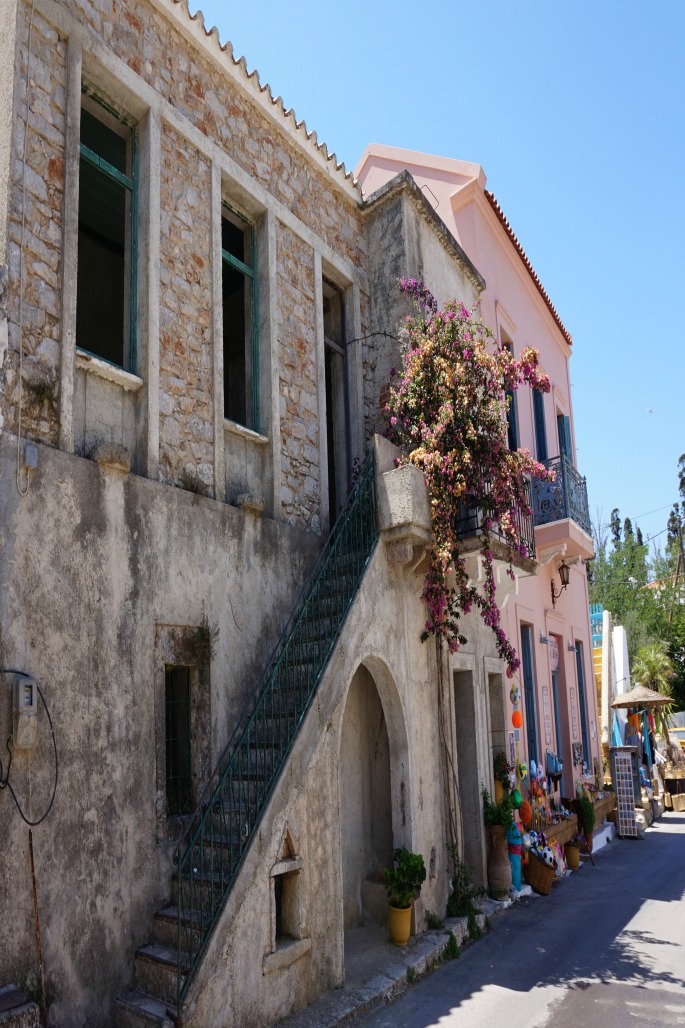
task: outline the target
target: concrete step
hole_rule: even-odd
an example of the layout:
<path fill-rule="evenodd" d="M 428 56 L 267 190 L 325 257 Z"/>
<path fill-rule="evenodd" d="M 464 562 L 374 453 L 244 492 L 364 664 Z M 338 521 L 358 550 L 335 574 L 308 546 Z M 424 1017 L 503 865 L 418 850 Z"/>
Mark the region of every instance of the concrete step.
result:
<path fill-rule="evenodd" d="M 161 1001 L 138 990 L 133 990 L 117 998 L 115 1002 L 115 1020 L 116 1028 L 174 1028 L 177 1014 L 175 1005 Z"/>
<path fill-rule="evenodd" d="M 5 1028 L 40 1028 L 40 1013 L 38 1005 L 34 1002 L 28 1000 L 25 994 L 15 985 L 10 984 L 0 989 L 0 1027 Z"/>
<path fill-rule="evenodd" d="M 151 943 L 140 948 L 135 955 L 135 984 L 140 991 L 167 1004 L 175 1004 L 177 999 L 178 976 L 177 971 L 177 952 L 175 948 L 160 945 L 156 943 Z"/>

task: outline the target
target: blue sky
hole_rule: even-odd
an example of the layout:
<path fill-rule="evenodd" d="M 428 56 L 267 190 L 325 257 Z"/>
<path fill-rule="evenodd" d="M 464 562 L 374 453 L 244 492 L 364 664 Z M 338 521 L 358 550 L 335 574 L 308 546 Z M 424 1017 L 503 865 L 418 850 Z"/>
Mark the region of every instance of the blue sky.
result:
<path fill-rule="evenodd" d="M 683 167 L 685 160 L 685 1 L 665 0 L 650 4 L 628 0 L 519 2 L 378 2 L 362 8 L 301 0 L 294 4 L 255 0 L 249 5 L 206 0 L 200 4 L 207 20 L 261 76 L 351 170 L 370 141 L 478 162 L 573 338 L 572 379 L 579 470 L 587 476 L 591 513 L 602 510 L 606 521 L 614 505 L 641 525 L 645 537 L 663 530 L 670 504 L 677 498 L 677 459 L 685 450 L 685 360 L 683 356 L 685 218 L 683 200 Z"/>

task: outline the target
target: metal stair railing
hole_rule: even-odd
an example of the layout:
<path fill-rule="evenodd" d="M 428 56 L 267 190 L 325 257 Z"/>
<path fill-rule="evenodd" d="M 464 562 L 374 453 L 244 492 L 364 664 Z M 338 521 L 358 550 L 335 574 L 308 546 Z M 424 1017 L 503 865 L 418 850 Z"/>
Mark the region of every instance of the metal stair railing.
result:
<path fill-rule="evenodd" d="M 335 522 L 328 539 L 307 580 L 298 601 L 253 695 L 216 767 L 173 857 L 177 872 L 178 954 L 178 1007 L 179 1011 L 214 927 L 222 911 L 342 629 L 378 539 L 376 519 L 375 464 L 372 450 L 360 469 L 347 502 Z"/>

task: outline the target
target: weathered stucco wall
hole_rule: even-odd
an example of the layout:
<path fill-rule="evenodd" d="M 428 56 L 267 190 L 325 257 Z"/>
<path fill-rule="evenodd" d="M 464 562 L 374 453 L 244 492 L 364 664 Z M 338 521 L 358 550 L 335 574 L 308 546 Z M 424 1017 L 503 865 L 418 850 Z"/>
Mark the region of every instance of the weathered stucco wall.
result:
<path fill-rule="evenodd" d="M 287 1003 L 296 1009 L 343 982 L 343 864 L 352 834 L 359 827 L 365 834 L 359 845 L 372 846 L 372 824 L 345 823 L 343 796 L 357 795 L 370 784 L 359 782 L 358 746 L 350 746 L 343 729 L 351 686 L 359 670 L 378 692 L 388 737 L 392 843 L 422 853 L 428 870 L 434 862 L 421 894 L 417 915 L 420 926 L 424 910 L 443 911 L 447 900 L 449 867 L 444 823 L 445 793 L 438 771 L 440 767 L 434 645 L 420 643 L 424 614 L 418 601 L 420 578 L 389 562 L 384 542 L 380 541 L 323 680 L 262 823 L 259 834 L 215 932 L 184 1010 L 184 1025 L 219 1024 L 257 1028 L 281 1017 Z M 280 946 L 272 956 L 271 886 L 269 873 L 278 860 L 288 830 L 297 844 L 297 855 L 302 858 L 301 888 L 303 944 Z M 386 609 L 390 597 L 394 617 L 380 617 L 379 611 Z"/>
<path fill-rule="evenodd" d="M 42 446 L 28 497 L 22 501 L 12 488 L 15 452 L 9 437 L 0 444 L 3 502 L 0 512 L 0 666 L 31 673 L 44 692 L 55 727 L 61 773 L 55 804 L 47 820 L 33 831 L 43 951 L 47 976 L 56 992 L 55 1015 L 60 1024 L 108 1025 L 110 1000 L 132 977 L 134 949 L 149 939 L 152 910 L 170 895 L 169 843 L 158 835 L 155 755 L 165 726 L 157 684 L 163 652 L 155 647 L 158 626 L 200 626 L 204 614 L 218 630 L 215 659 L 211 662 L 211 763 L 222 749 L 290 610 L 315 553 L 316 537 L 181 490 L 117 472 L 105 472 L 96 464 Z M 6 789 L 0 795 L 0 819 L 4 827 L 0 877 L 2 920 L 14 929 L 4 934 L 0 957 L 0 981 L 18 980 L 36 966 L 33 909 L 26 829 Z M 40 737 L 35 752 L 14 757 L 11 781 L 30 818 L 40 816 L 49 798 L 55 766 L 44 710 L 39 709 Z M 11 712 L 9 689 L 0 696 L 3 739 Z"/>

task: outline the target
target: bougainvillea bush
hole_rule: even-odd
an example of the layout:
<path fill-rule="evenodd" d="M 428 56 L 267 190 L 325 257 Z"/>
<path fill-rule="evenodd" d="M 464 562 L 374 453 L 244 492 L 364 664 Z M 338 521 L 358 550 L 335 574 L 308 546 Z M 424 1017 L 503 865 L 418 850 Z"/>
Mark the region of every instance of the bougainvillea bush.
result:
<path fill-rule="evenodd" d="M 448 301 L 441 310 L 432 294 L 418 281 L 402 279 L 399 287 L 413 299 L 414 314 L 407 317 L 409 344 L 402 375 L 392 383 L 387 408 L 390 438 L 424 474 L 432 503 L 433 544 L 422 596 L 428 612 L 422 639 L 434 634 L 445 639 L 453 653 L 466 641 L 460 630 L 460 618 L 475 607 L 495 635 L 497 648 L 511 678 L 520 665 L 518 655 L 502 629 L 495 594 L 492 543 L 494 533 L 505 544 L 512 578 L 514 556 L 527 556 L 526 546 L 520 536 L 518 514 L 531 515 L 525 489 L 526 475 L 552 481 L 554 476 L 524 450 L 510 451 L 507 444 L 508 398 L 523 382 L 542 392 L 550 391 L 549 379 L 539 369 L 539 355 L 533 348 L 524 349 L 517 361 L 470 309 L 457 301 Z M 483 512 L 482 552 L 485 582 L 481 591 L 469 580 L 456 522 L 461 514 L 476 508 Z"/>

